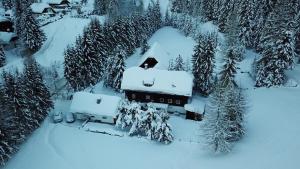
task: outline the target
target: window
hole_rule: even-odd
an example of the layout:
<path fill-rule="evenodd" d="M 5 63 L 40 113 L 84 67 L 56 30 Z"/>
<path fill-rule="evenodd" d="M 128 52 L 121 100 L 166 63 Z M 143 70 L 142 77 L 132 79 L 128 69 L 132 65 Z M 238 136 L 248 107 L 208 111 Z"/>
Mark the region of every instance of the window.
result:
<path fill-rule="evenodd" d="M 131 95 L 132 99 L 136 99 L 136 95 L 134 94 Z"/>
<path fill-rule="evenodd" d="M 150 100 L 151 99 L 150 95 L 146 95 L 146 100 Z"/>
<path fill-rule="evenodd" d="M 160 102 L 163 103 L 164 103 L 164 98 L 160 98 Z"/>
<path fill-rule="evenodd" d="M 181 104 L 181 101 L 180 100 L 176 100 L 176 104 L 179 105 Z"/>
<path fill-rule="evenodd" d="M 102 119 L 107 119 L 107 117 L 106 116 L 102 116 Z"/>
<path fill-rule="evenodd" d="M 168 99 L 168 103 L 170 104 L 174 102 L 173 101 L 172 99 Z"/>

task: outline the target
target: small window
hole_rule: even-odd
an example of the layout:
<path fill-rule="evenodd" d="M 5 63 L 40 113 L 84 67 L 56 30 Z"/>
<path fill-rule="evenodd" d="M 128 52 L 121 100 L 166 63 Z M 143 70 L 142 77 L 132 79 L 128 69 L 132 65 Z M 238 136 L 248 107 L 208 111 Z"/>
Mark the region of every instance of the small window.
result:
<path fill-rule="evenodd" d="M 168 103 L 170 104 L 174 102 L 173 101 L 172 99 L 168 99 Z"/>
<path fill-rule="evenodd" d="M 151 99 L 150 95 L 146 95 L 146 100 L 150 100 Z"/>
<path fill-rule="evenodd" d="M 181 104 L 181 101 L 180 100 L 176 100 L 176 104 L 179 105 Z"/>
<path fill-rule="evenodd" d="M 136 99 L 136 94 L 133 94 L 131 95 L 132 99 Z"/>
<path fill-rule="evenodd" d="M 164 103 L 164 98 L 160 98 L 160 102 L 163 103 Z"/>

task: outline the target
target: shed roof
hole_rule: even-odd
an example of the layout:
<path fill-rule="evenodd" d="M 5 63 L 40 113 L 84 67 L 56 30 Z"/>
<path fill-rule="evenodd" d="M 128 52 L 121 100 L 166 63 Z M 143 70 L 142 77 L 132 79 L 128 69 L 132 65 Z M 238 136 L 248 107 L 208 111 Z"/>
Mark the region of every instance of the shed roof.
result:
<path fill-rule="evenodd" d="M 152 68 L 146 69 L 139 67 L 132 67 L 124 71 L 121 87 L 122 90 L 140 91 L 166 94 L 184 96 L 192 96 L 193 82 L 193 76 L 187 72 L 183 71 L 173 71 L 163 70 Z"/>
<path fill-rule="evenodd" d="M 96 94 L 84 92 L 77 92 L 73 95 L 73 99 L 70 107 L 70 111 L 74 113 L 76 112 L 79 113 L 85 113 L 94 115 L 111 116 L 115 117 L 121 100 L 121 98 L 116 96 L 112 96 L 101 94 Z M 100 98 L 100 102 L 98 104 L 97 102 Z"/>

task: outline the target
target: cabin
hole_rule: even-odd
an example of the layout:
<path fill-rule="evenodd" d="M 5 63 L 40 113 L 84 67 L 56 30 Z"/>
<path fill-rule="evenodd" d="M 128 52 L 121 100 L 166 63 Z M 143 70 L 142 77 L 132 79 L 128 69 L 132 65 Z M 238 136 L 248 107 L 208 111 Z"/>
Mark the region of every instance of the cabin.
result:
<path fill-rule="evenodd" d="M 66 9 L 66 8 L 70 7 L 70 1 L 68 0 L 43 0 L 43 2 L 48 4 L 57 11 L 58 10 Z"/>
<path fill-rule="evenodd" d="M 115 124 L 117 118 L 118 110 L 121 100 L 121 98 L 116 96 L 112 96 L 101 94 L 97 94 L 85 92 L 76 92 L 73 96 L 70 108 L 70 112 L 74 115 L 77 120 L 89 121 L 102 123 Z"/>
<path fill-rule="evenodd" d="M 14 28 L 13 24 L 14 25 L 12 21 L 6 17 L 0 16 L 0 32 L 14 32 Z"/>
<path fill-rule="evenodd" d="M 30 7 L 32 11 L 34 16 L 37 17 L 42 15 L 46 16 L 50 16 L 51 17 L 55 16 L 56 11 L 55 13 L 55 11 L 49 4 L 45 3 L 32 3 Z"/>
<path fill-rule="evenodd" d="M 121 88 L 125 93 L 126 98 L 131 101 L 143 102 L 147 103 L 149 102 L 158 103 L 161 105 L 167 105 L 167 111 L 171 113 L 181 113 L 185 115 L 186 111 L 183 106 L 188 103 L 190 98 L 192 97 L 193 85 L 193 76 L 185 71 L 173 71 L 163 70 L 152 68 L 132 67 L 125 70 L 123 74 L 123 80 L 122 78 Z"/>

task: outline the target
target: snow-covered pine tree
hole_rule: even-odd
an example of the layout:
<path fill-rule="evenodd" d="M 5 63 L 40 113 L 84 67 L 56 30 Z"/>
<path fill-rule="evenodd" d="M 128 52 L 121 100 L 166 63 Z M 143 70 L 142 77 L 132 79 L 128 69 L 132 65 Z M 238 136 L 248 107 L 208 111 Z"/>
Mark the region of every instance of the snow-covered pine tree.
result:
<path fill-rule="evenodd" d="M 221 87 L 222 86 L 217 84 L 213 93 L 210 95 L 209 100 L 206 111 L 204 122 L 202 127 L 203 129 L 203 135 L 206 143 L 209 148 L 216 153 L 226 153 L 231 151 L 232 144 L 228 139 L 230 136 L 230 120 L 229 122 L 228 117 L 226 114 L 225 104 L 226 98 L 224 93 L 225 89 Z"/>
<path fill-rule="evenodd" d="M 126 56 L 126 52 L 119 46 L 117 46 L 117 47 L 113 53 L 110 58 L 111 58 L 108 65 L 109 65 L 107 69 L 109 71 L 106 76 L 104 84 L 106 87 L 110 87 L 116 90 L 119 90 L 121 86 L 121 82 L 123 75 L 124 70 L 125 72 L 125 64 L 124 60 Z"/>
<path fill-rule="evenodd" d="M 87 87 L 91 85 L 95 85 L 102 78 L 104 70 L 105 62 L 105 57 L 104 53 L 99 53 L 102 52 L 100 48 L 100 43 L 97 41 L 96 36 L 98 39 L 99 35 L 100 34 L 95 34 L 99 29 L 100 27 L 89 25 L 89 27 L 85 28 L 82 38 L 81 45 L 81 52 L 79 52 L 83 55 L 78 57 L 84 58 L 83 60 L 85 61 L 81 62 L 81 64 L 82 69 L 81 70 L 81 74 L 86 85 L 82 87 Z"/>
<path fill-rule="evenodd" d="M 214 58 L 215 50 L 214 46 L 213 35 L 208 35 L 206 36 L 200 35 L 198 39 L 198 43 L 195 47 L 194 49 L 194 53 L 192 57 L 193 66 L 194 84 L 194 89 L 199 92 L 203 95 L 207 96 L 212 90 L 213 86 L 213 78 Z"/>
<path fill-rule="evenodd" d="M 2 0 L 2 6 L 3 6 L 5 10 L 11 10 L 13 8 L 14 4 L 13 0 Z"/>
<path fill-rule="evenodd" d="M 295 51 L 298 56 L 298 63 L 300 63 L 300 11 L 299 11 L 295 19 L 295 29 L 296 27 L 295 32 Z"/>
<path fill-rule="evenodd" d="M 105 15 L 107 12 L 107 10 L 109 2 L 108 0 L 95 0 L 94 3 L 94 13 L 98 15 Z"/>
<path fill-rule="evenodd" d="M 154 32 L 160 28 L 161 28 L 162 24 L 162 16 L 160 10 L 160 6 L 159 1 L 154 2 L 156 3 L 150 3 L 147 10 L 146 15 L 149 28 L 148 27 L 149 32 L 148 36 L 152 35 Z"/>
<path fill-rule="evenodd" d="M 285 77 L 284 70 L 292 68 L 295 55 L 294 46 L 294 40 L 292 36 L 291 28 L 289 23 L 291 23 L 290 18 L 291 9 L 286 2 L 278 1 L 274 6 L 274 10 L 270 12 L 268 17 L 264 28 L 262 37 L 260 41 L 260 45 L 262 50 L 262 58 L 258 62 L 258 69 L 256 79 L 256 87 L 262 87 L 264 86 L 269 87 L 276 85 L 282 85 L 285 81 Z"/>
<path fill-rule="evenodd" d="M 79 61 L 77 53 L 77 49 L 73 46 L 67 46 L 67 47 L 64 53 L 64 76 L 68 82 L 69 85 L 76 91 L 80 90 L 81 88 L 79 81 L 80 81 L 80 76 L 81 76 L 79 71 L 80 69 Z"/>
<path fill-rule="evenodd" d="M 142 115 L 141 121 L 139 127 L 140 132 L 147 136 L 148 139 L 150 140 L 154 140 L 156 139 L 156 135 L 157 121 L 161 121 L 157 110 L 152 106 L 150 105 L 149 104 L 147 109 Z"/>
<path fill-rule="evenodd" d="M 229 17 L 233 11 L 234 2 L 231 0 L 224 0 L 221 4 L 218 20 L 218 24 L 220 32 L 225 32 L 225 29 L 229 19 L 230 19 Z"/>
<path fill-rule="evenodd" d="M 174 71 L 185 71 L 185 64 L 182 57 L 181 56 L 180 54 L 178 57 L 176 57 L 173 68 Z"/>
<path fill-rule="evenodd" d="M 189 0 L 172 0 L 171 10 L 172 12 L 181 13 L 188 13 L 192 12 L 191 9 L 191 1 Z"/>
<path fill-rule="evenodd" d="M 223 67 L 223 69 L 220 73 L 220 82 L 223 87 L 225 87 L 231 84 L 237 85 L 236 84 L 234 80 L 236 72 L 236 59 L 237 57 L 235 55 L 234 50 L 233 48 L 229 48 L 226 55 L 226 62 Z"/>
<path fill-rule="evenodd" d="M 169 115 L 167 113 L 163 112 L 160 114 L 160 118 L 161 120 L 157 122 L 155 134 L 155 137 L 157 140 L 158 141 L 165 144 L 170 144 L 174 139 L 174 137 L 172 133 L 172 128 L 170 124 L 168 123 L 169 117 Z"/>
<path fill-rule="evenodd" d="M 33 52 L 35 52 L 40 49 L 46 39 L 46 37 L 44 33 L 39 27 L 38 23 L 35 18 L 34 18 L 32 13 L 31 8 L 28 8 L 24 14 L 22 18 L 22 31 L 21 38 L 23 43 L 26 48 Z"/>
<path fill-rule="evenodd" d="M 239 29 L 239 39 L 244 46 L 247 47 L 252 47 L 253 45 L 252 34 L 253 26 L 254 12 L 254 8 L 253 1 L 251 0 L 245 0 L 241 2 L 240 7 L 238 13 L 238 19 L 239 25 L 238 23 Z"/>
<path fill-rule="evenodd" d="M 0 45 L 0 67 L 3 67 L 5 65 L 6 59 L 6 58 L 3 47 L 4 46 Z"/>
<path fill-rule="evenodd" d="M 220 2 L 222 1 L 216 0 L 202 0 L 202 3 L 201 14 L 205 20 L 206 19 L 208 21 L 217 21 L 219 17 L 218 14 L 219 16 L 219 11 L 221 7 L 221 3 Z"/>
<path fill-rule="evenodd" d="M 15 129 L 10 128 L 12 129 L 12 134 L 15 140 L 14 143 L 20 143 L 24 140 L 26 135 L 30 132 L 30 128 L 25 127 L 25 121 L 23 120 L 24 116 L 24 112 L 26 111 L 23 106 L 24 97 L 21 96 L 23 96 L 20 89 L 21 87 L 17 81 L 16 77 L 10 72 L 6 72 L 4 71 L 2 75 L 4 84 L 3 87 L 3 93 L 2 98 L 4 102 L 1 107 L 4 112 L 6 112 L 7 113 L 3 116 L 7 121 L 8 125 L 9 125 Z"/>
<path fill-rule="evenodd" d="M 138 115 L 136 114 L 140 113 L 141 107 L 141 105 L 135 102 L 130 102 L 127 100 L 126 100 L 122 102 L 122 104 L 119 109 L 118 118 L 116 122 L 116 127 L 123 130 L 129 130 L 131 126 L 132 126 L 136 119 Z"/>
<path fill-rule="evenodd" d="M 120 13 L 120 5 L 118 0 L 110 0 L 110 1 L 108 5 L 107 11 L 108 17 L 108 22 L 112 23 L 113 22 L 117 19 L 118 19 L 121 14 Z"/>
<path fill-rule="evenodd" d="M 142 42 L 141 49 L 141 55 L 144 55 L 149 49 L 150 48 L 146 39 Z"/>
<path fill-rule="evenodd" d="M 91 38 L 94 42 L 94 44 L 93 44 L 96 49 L 99 56 L 98 66 L 100 67 L 100 72 L 99 70 L 100 75 L 100 79 L 102 77 L 105 70 L 106 64 L 106 58 L 109 54 L 110 50 L 110 46 L 107 44 L 106 39 L 104 32 L 104 28 L 101 25 L 100 21 L 96 18 L 92 18 L 90 23 L 89 26 L 89 31 Z"/>
<path fill-rule="evenodd" d="M 0 120 L 0 166 L 4 166 L 6 162 L 11 156 L 13 153 L 15 148 L 10 145 L 7 140 L 8 138 L 7 134 L 5 133 L 5 129 L 1 126 L 3 122 L 1 118 Z"/>
<path fill-rule="evenodd" d="M 228 119 L 230 123 L 229 129 L 230 135 L 229 133 L 228 141 L 237 141 L 241 139 L 245 133 L 244 122 L 244 117 L 246 112 L 247 106 L 245 97 L 242 91 L 242 89 L 239 89 L 234 86 L 234 84 L 231 84 L 227 91 L 226 98 L 227 98 L 225 106 L 226 116 L 228 116 L 227 120 Z"/>
<path fill-rule="evenodd" d="M 173 21 L 169 10 L 167 10 L 165 15 L 164 22 L 164 26 L 172 26 L 173 25 Z"/>
<path fill-rule="evenodd" d="M 136 46 L 137 47 L 141 47 L 143 42 L 147 40 L 148 37 L 146 33 L 147 30 L 145 24 L 145 17 L 143 15 L 136 13 L 130 17 L 130 19 L 132 22 L 132 28 L 134 31 L 134 35 L 133 35 L 135 40 Z"/>
<path fill-rule="evenodd" d="M 29 58 L 24 64 L 24 79 L 23 83 L 25 92 L 27 97 L 31 96 L 29 108 L 29 112 L 33 113 L 33 118 L 38 121 L 38 125 L 40 125 L 46 117 L 53 106 L 53 101 L 51 100 L 51 96 L 49 91 L 47 87 L 44 83 L 42 74 L 41 73 L 40 68 L 38 64 L 35 60 L 34 58 Z"/>

